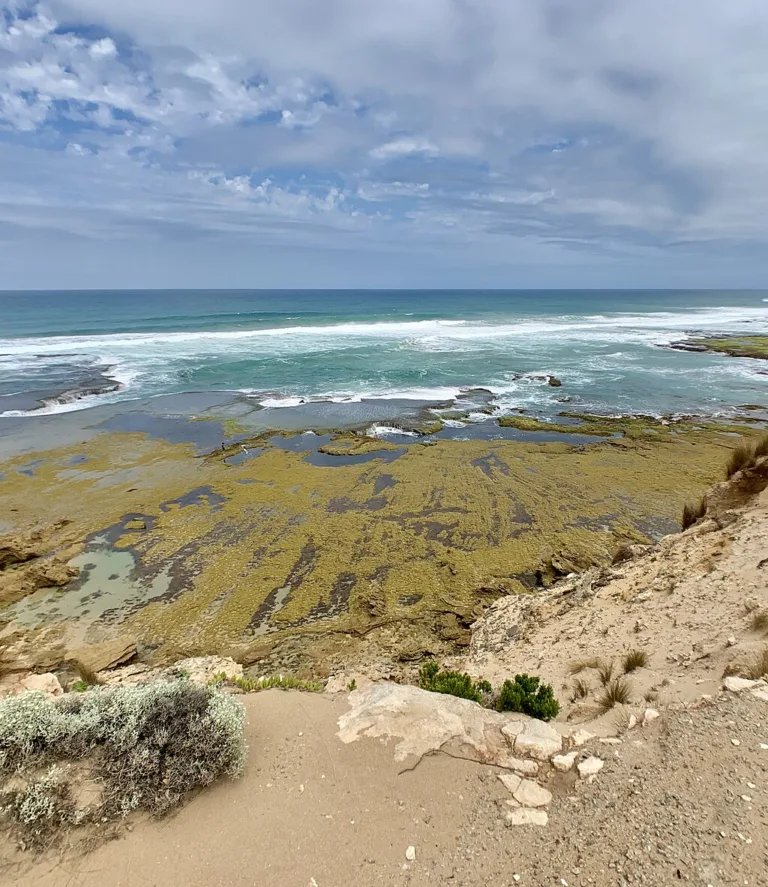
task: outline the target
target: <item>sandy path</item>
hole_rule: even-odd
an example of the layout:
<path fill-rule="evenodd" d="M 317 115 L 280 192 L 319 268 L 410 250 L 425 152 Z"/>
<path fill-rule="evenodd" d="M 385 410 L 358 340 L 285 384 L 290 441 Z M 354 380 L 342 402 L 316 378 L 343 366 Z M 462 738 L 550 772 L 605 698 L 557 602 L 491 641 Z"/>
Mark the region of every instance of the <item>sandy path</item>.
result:
<path fill-rule="evenodd" d="M 393 762 L 392 751 L 379 741 L 365 740 L 344 746 L 336 737 L 338 715 L 349 708 L 344 698 L 272 691 L 244 698 L 249 714 L 249 765 L 243 780 L 221 783 L 202 793 L 171 819 L 160 822 L 141 822 L 119 839 L 82 858 L 51 858 L 23 874 L 0 873 L 3 883 L 41 887 L 125 887 L 152 884 L 161 887 L 267 887 L 308 887 L 314 879 L 318 887 L 412 884 L 415 867 L 424 872 L 455 848 L 458 835 L 480 795 L 502 798 L 504 790 L 486 767 L 446 757 L 426 758 L 414 771 L 398 775 L 405 765 Z M 405 863 L 407 846 L 416 846 L 418 859 L 414 866 Z"/>

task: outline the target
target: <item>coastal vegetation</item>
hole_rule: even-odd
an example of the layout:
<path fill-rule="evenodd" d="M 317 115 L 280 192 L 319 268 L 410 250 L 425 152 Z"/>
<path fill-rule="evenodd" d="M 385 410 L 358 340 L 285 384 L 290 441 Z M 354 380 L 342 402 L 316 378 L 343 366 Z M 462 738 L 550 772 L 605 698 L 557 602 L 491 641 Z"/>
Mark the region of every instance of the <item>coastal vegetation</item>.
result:
<path fill-rule="evenodd" d="M 706 514 L 707 506 L 706 499 L 703 495 L 700 499 L 693 503 L 687 503 L 684 505 L 681 519 L 681 526 L 684 531 L 694 524 Z"/>
<path fill-rule="evenodd" d="M 726 464 L 726 478 L 730 478 L 738 471 L 753 467 L 759 458 L 768 455 L 768 434 L 765 434 L 755 441 L 747 441 L 739 442 L 732 451 Z"/>
<path fill-rule="evenodd" d="M 156 681 L 142 686 L 101 689 L 49 699 L 41 693 L 29 693 L 0 700 L 0 819 L 25 845 L 42 848 L 52 844 L 63 829 L 84 824 L 100 826 L 139 808 L 159 817 L 180 803 L 191 790 L 210 784 L 222 776 L 238 777 L 242 772 L 246 755 L 243 707 L 235 698 L 185 681 Z M 78 798 L 89 794 L 92 800 L 84 805 Z"/>
<path fill-rule="evenodd" d="M 491 695 L 492 689 L 491 684 L 484 680 L 476 681 L 468 674 L 449 670 L 440 670 L 439 664 L 433 660 L 423 665 L 419 673 L 419 686 L 423 689 L 433 692 L 441 693 L 481 703 Z"/>
<path fill-rule="evenodd" d="M 419 673 L 419 686 L 428 691 L 446 694 L 473 701 L 500 711 L 520 712 L 542 720 L 549 720 L 557 716 L 559 708 L 552 686 L 543 684 L 538 677 L 525 674 L 517 674 L 513 680 L 505 680 L 498 692 L 494 692 L 491 684 L 485 680 L 475 680 L 469 674 L 448 670 L 441 670 L 436 661 L 429 661 L 422 666 Z"/>
<path fill-rule="evenodd" d="M 707 337 L 693 338 L 681 343 L 675 343 L 676 347 L 681 347 L 685 350 L 697 350 L 723 353 L 736 357 L 742 357 L 760 359 L 768 359 L 768 335 L 743 335 L 727 337 Z"/>
<path fill-rule="evenodd" d="M 597 704 L 603 712 L 607 712 L 617 705 L 626 705 L 631 702 L 632 694 L 631 686 L 625 677 L 616 677 L 605 684 L 602 694 L 597 698 Z"/>
<path fill-rule="evenodd" d="M 507 711 L 520 712 L 541 720 L 550 720 L 557 716 L 559 709 L 559 704 L 554 695 L 553 687 L 540 681 L 539 677 L 526 674 L 517 674 L 513 680 L 505 680 L 499 692 L 496 704 L 498 711 Z"/>

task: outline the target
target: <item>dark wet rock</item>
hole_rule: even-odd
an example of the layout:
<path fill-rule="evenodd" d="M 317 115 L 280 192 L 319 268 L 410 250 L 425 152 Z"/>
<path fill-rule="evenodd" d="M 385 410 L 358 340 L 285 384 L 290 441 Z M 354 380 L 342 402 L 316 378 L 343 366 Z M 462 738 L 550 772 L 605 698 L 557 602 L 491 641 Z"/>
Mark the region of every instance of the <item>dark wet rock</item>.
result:
<path fill-rule="evenodd" d="M 562 381 L 556 377 L 551 375 L 548 379 L 548 385 L 551 387 L 562 387 Z"/>

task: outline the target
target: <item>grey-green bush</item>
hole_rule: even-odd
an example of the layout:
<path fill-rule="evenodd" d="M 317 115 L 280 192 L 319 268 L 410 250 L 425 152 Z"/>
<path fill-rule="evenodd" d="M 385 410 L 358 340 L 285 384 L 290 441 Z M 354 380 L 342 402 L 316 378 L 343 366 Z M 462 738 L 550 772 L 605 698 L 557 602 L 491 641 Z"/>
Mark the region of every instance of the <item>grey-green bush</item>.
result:
<path fill-rule="evenodd" d="M 188 791 L 210 784 L 222 775 L 235 777 L 241 774 L 245 762 L 244 709 L 236 698 L 186 681 L 159 681 L 137 687 L 103 688 L 50 700 L 37 692 L 0 700 L 0 781 L 5 782 L 9 777 L 28 774 L 53 764 L 88 759 L 96 777 L 104 783 L 99 817 L 122 815 L 141 807 L 159 816 L 180 802 Z M 26 800 L 7 792 L 3 796 L 3 812 L 22 824 L 21 807 Z M 36 789 L 30 785 L 24 792 L 33 800 Z"/>

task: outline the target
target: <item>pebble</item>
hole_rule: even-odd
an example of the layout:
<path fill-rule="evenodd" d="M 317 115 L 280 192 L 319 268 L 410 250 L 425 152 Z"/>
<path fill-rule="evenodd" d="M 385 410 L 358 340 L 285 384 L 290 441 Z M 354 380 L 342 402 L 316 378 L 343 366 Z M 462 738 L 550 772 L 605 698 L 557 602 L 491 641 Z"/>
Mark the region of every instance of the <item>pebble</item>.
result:
<path fill-rule="evenodd" d="M 732 737 L 731 742 L 732 745 L 737 747 L 741 744 L 739 740 L 737 739 L 733 739 Z"/>
<path fill-rule="evenodd" d="M 548 823 L 548 816 L 546 812 L 540 809 L 521 808 L 511 811 L 506 814 L 506 821 L 512 825 L 527 825 L 546 826 Z"/>
<path fill-rule="evenodd" d="M 592 756 L 577 764 L 577 768 L 581 777 L 584 778 L 590 777 L 595 775 L 604 767 L 604 761 L 596 757 Z"/>
<path fill-rule="evenodd" d="M 654 721 L 660 717 L 658 710 L 651 708 L 647 708 L 644 713 L 642 722 L 643 726 L 646 726 Z"/>
<path fill-rule="evenodd" d="M 569 771 L 573 768 L 578 752 L 573 751 L 565 755 L 555 755 L 552 759 L 552 763 L 555 769 L 560 772 L 565 772 Z"/>
<path fill-rule="evenodd" d="M 552 796 L 550 792 L 542 787 L 535 781 L 525 779 L 520 782 L 519 786 L 512 796 L 524 807 L 543 807 L 548 805 L 552 800 Z"/>
<path fill-rule="evenodd" d="M 412 846 L 408 846 L 405 852 L 405 856 L 406 860 L 411 861 L 415 861 L 416 857 L 416 852 L 415 847 L 411 845 Z"/>

